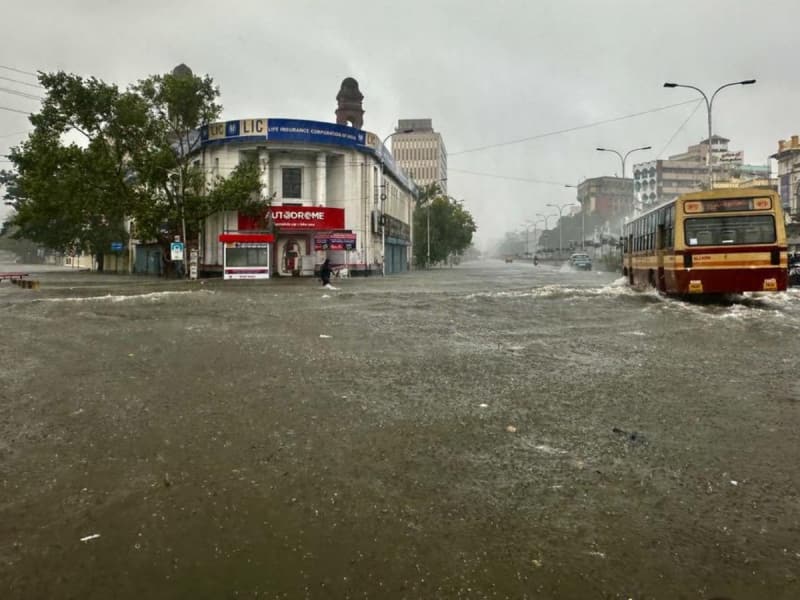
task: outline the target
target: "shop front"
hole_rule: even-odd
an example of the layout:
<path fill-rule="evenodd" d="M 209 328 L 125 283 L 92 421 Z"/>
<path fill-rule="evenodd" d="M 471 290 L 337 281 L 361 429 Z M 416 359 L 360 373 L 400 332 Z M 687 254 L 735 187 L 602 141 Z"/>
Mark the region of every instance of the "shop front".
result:
<path fill-rule="evenodd" d="M 331 207 L 287 206 L 273 206 L 267 213 L 266 222 L 271 223 L 275 232 L 274 239 L 274 255 L 272 266 L 274 273 L 281 276 L 313 276 L 322 262 L 327 258 L 345 269 L 348 257 L 338 254 L 355 249 L 355 233 L 344 230 L 345 212 L 342 208 Z M 240 231 L 256 229 L 259 219 L 239 214 L 238 225 Z"/>

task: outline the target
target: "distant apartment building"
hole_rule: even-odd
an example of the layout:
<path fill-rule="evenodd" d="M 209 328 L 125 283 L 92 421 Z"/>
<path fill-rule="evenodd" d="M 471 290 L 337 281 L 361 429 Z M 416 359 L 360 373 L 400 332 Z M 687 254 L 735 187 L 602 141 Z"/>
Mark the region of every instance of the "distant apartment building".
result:
<path fill-rule="evenodd" d="M 797 220 L 800 216 L 800 136 L 794 135 L 788 140 L 780 140 L 778 144 L 778 152 L 769 157 L 778 161 L 778 187 L 784 209 Z"/>
<path fill-rule="evenodd" d="M 415 182 L 419 186 L 426 186 L 436 182 L 446 194 L 447 190 L 447 154 L 445 145 L 440 133 L 433 130 L 432 119 L 400 119 L 396 128 L 396 133 L 392 138 L 392 153 L 396 162 Z"/>
<path fill-rule="evenodd" d="M 706 158 L 709 152 L 709 140 L 705 139 L 699 143 L 688 148 L 686 152 L 673 155 L 667 159 L 648 161 L 634 165 L 633 191 L 637 210 L 643 210 L 674 199 L 683 194 L 700 190 L 708 187 L 708 169 Z M 715 187 L 740 187 L 769 185 L 769 165 L 745 165 L 743 151 L 730 151 L 728 147 L 729 139 L 716 135 L 711 137 L 710 152 Z"/>
<path fill-rule="evenodd" d="M 629 214 L 633 209 L 634 196 L 633 191 L 634 181 L 629 178 L 604 176 L 600 177 L 589 178 L 580 183 L 577 188 L 577 198 L 578 202 L 587 215 L 595 215 L 603 219 L 610 219 L 615 216 Z"/>

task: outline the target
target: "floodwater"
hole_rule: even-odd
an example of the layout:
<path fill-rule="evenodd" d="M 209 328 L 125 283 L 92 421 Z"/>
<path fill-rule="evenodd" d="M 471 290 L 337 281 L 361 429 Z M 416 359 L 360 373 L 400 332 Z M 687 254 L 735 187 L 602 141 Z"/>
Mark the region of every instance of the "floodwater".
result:
<path fill-rule="evenodd" d="M 488 261 L 394 277 L 335 280 L 331 291 L 310 280 L 173 282 L 135 277 L 63 272 L 39 274 L 39 291 L 0 283 L 0 598 L 17 598 L 577 598 L 800 598 L 800 294 L 798 290 L 721 305 L 690 304 L 628 289 L 617 274 Z"/>

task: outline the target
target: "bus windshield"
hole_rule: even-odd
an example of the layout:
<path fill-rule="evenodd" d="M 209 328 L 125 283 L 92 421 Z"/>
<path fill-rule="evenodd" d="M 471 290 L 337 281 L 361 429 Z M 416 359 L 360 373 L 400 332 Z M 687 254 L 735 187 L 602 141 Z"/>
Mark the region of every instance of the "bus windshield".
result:
<path fill-rule="evenodd" d="M 687 246 L 736 245 L 773 243 L 777 240 L 774 219 L 773 215 L 754 215 L 752 216 L 726 216 L 691 218 L 685 219 L 685 238 Z"/>

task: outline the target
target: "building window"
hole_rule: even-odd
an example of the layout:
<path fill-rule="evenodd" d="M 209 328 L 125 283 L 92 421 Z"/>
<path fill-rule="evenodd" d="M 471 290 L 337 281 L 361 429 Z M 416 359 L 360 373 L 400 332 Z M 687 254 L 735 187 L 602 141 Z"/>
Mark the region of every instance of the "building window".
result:
<path fill-rule="evenodd" d="M 302 168 L 296 167 L 282 168 L 282 194 L 283 198 L 302 198 Z"/>

